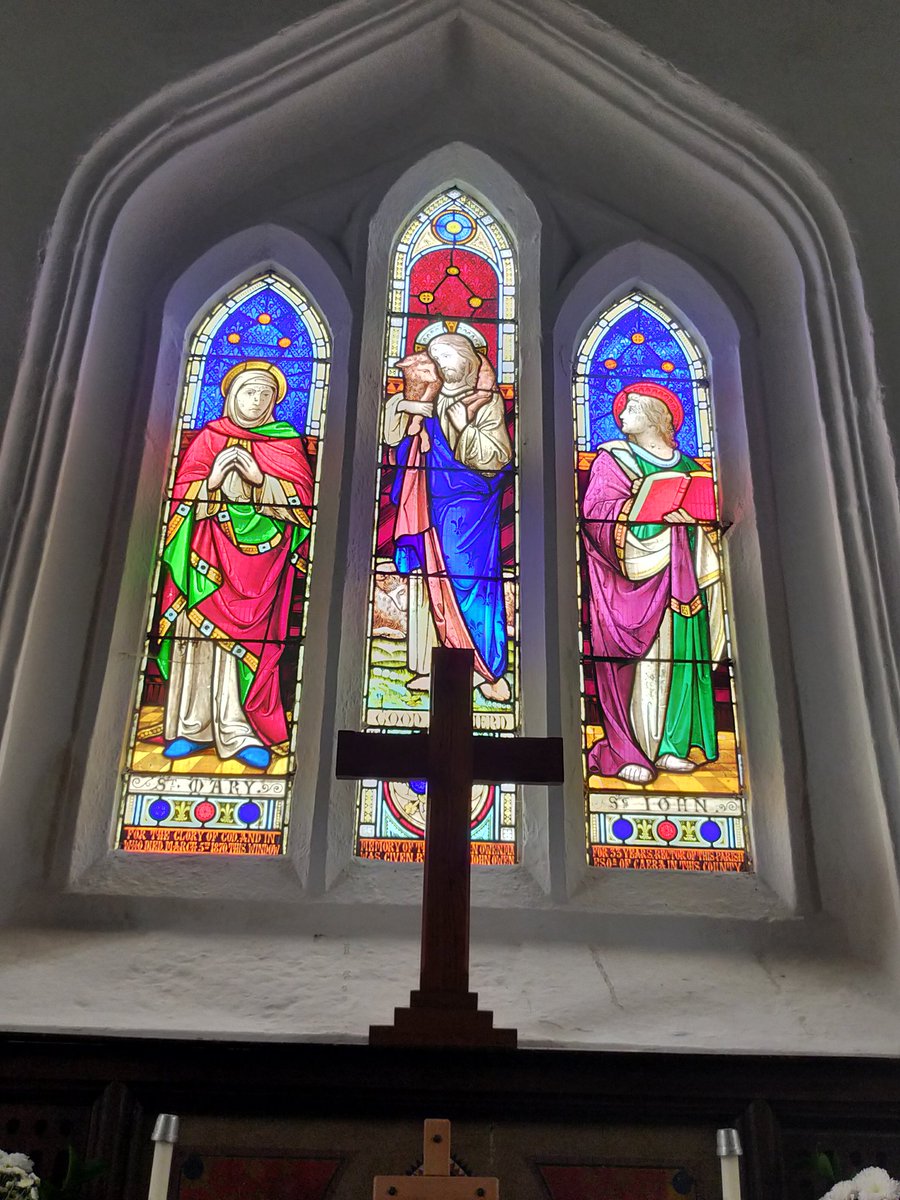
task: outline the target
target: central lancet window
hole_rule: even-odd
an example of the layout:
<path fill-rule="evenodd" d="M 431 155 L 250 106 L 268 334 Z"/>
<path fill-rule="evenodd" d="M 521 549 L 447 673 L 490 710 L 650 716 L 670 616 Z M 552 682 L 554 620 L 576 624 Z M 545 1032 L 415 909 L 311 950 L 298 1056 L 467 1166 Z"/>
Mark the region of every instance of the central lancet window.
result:
<path fill-rule="evenodd" d="M 364 721 L 367 729 L 409 731 L 428 725 L 430 653 L 437 644 L 474 650 L 474 722 L 476 730 L 511 733 L 519 728 L 516 385 L 518 368 L 515 255 L 508 232 L 488 209 L 455 186 L 433 197 L 405 226 L 393 247 L 390 273 L 370 602 Z M 394 783 L 368 779 L 360 788 L 357 851 L 361 857 L 419 861 L 424 853 L 426 790 L 424 782 Z M 472 797 L 473 862 L 514 862 L 516 854 L 516 792 L 512 786 L 475 786 Z"/>
<path fill-rule="evenodd" d="M 286 849 L 291 788 L 298 760 L 298 724 L 308 573 L 312 561 L 320 455 L 329 375 L 330 337 L 314 305 L 288 281 L 268 272 L 245 283 L 207 313 L 190 338 L 163 510 L 145 646 L 123 776 L 117 845 L 126 851 L 274 855 Z"/>
<path fill-rule="evenodd" d="M 583 754 L 590 862 L 599 866 L 738 871 L 748 867 L 745 790 L 735 699 L 708 365 L 696 343 L 663 306 L 646 295 L 633 291 L 600 316 L 584 338 L 575 362 L 574 393 L 582 678 Z"/>

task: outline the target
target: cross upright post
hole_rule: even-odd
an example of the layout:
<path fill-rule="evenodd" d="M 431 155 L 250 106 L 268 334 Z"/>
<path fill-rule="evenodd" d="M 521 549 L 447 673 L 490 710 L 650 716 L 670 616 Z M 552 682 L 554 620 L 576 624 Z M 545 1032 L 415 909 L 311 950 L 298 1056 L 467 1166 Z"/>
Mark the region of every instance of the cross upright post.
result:
<path fill-rule="evenodd" d="M 474 658 L 472 650 L 438 647 L 433 651 L 430 730 L 403 736 L 339 731 L 336 770 L 338 778 L 426 779 L 428 784 L 420 978 L 420 987 L 411 993 L 409 1008 L 396 1008 L 394 1025 L 370 1027 L 371 1044 L 515 1047 L 516 1030 L 494 1029 L 492 1013 L 478 1008 L 477 994 L 469 992 L 469 967 L 471 790 L 474 783 L 557 783 L 563 780 L 561 739 L 473 737 L 472 697 Z"/>
<path fill-rule="evenodd" d="M 432 665 L 428 792 L 426 815 L 426 853 L 424 866 L 420 994 L 466 994 L 469 987 L 469 940 L 471 857 L 470 830 L 471 793 L 473 777 L 473 735 L 472 704 L 473 654 L 468 651 L 443 651 L 439 648 L 433 652 Z M 429 845 L 439 848 L 439 853 L 428 854 Z"/>

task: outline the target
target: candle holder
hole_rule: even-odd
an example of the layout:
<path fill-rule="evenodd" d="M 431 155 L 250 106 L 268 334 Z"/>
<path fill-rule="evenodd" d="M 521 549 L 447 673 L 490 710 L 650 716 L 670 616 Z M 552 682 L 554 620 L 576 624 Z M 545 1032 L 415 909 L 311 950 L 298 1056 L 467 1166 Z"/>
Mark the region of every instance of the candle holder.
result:
<path fill-rule="evenodd" d="M 173 1152 L 179 1136 L 179 1117 L 173 1114 L 159 1114 L 156 1120 L 152 1135 L 154 1151 L 148 1196 L 148 1200 L 166 1200 L 168 1192 Z"/>
<path fill-rule="evenodd" d="M 741 1200 L 741 1184 L 740 1161 L 743 1151 L 738 1131 L 733 1128 L 719 1128 L 716 1135 L 716 1151 L 721 1163 L 722 1192 L 723 1200 Z"/>

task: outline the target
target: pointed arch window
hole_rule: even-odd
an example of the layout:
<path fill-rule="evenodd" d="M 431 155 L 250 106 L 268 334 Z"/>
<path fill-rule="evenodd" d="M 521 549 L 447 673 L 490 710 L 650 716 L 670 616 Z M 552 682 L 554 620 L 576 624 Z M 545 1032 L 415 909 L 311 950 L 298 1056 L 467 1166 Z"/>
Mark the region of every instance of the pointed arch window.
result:
<path fill-rule="evenodd" d="M 515 255 L 508 232 L 487 208 L 455 186 L 433 197 L 406 225 L 393 247 L 389 286 L 366 674 L 364 720 L 367 729 L 406 731 L 427 726 L 430 652 L 436 644 L 472 648 L 475 655 L 474 722 L 476 730 L 513 733 L 519 726 L 516 399 L 518 365 Z M 389 783 L 370 779 L 361 784 L 356 849 L 359 856 L 418 861 L 424 852 L 425 783 Z M 473 861 L 514 863 L 516 851 L 516 792 L 512 786 L 474 787 L 472 802 Z"/>
<path fill-rule="evenodd" d="M 307 585 L 314 547 L 319 463 L 329 377 L 330 337 L 320 313 L 297 287 L 271 272 L 249 279 L 209 310 L 191 333 L 162 515 L 145 644 L 123 774 L 116 844 L 125 851 L 267 855 L 283 854 L 287 841 L 291 784 L 296 768 Z"/>
<path fill-rule="evenodd" d="M 736 710 L 708 365 L 699 347 L 662 304 L 635 290 L 598 317 L 579 347 L 574 373 L 583 754 L 590 862 L 600 866 L 709 870 L 741 870 L 749 868 L 744 771 Z"/>

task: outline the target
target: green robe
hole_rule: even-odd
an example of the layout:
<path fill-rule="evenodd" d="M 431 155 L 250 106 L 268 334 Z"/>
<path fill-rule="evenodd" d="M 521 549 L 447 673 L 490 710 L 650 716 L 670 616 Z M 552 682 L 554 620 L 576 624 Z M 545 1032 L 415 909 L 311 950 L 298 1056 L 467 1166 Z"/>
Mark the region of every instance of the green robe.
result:
<path fill-rule="evenodd" d="M 690 617 L 672 611 L 672 675 L 662 737 L 657 752 L 657 757 L 668 754 L 687 759 L 691 747 L 698 747 L 709 761 L 718 758 L 712 670 L 708 602 L 705 589 L 700 589 L 702 608 Z M 643 477 L 660 471 L 690 473 L 702 470 L 701 465 L 683 453 L 675 464 L 661 465 L 653 464 L 635 451 L 632 456 Z M 630 527 L 631 534 L 639 540 L 648 539 L 671 527 L 661 524 L 636 524 Z M 691 550 L 695 547 L 698 531 L 695 526 L 688 526 L 687 531 Z"/>

